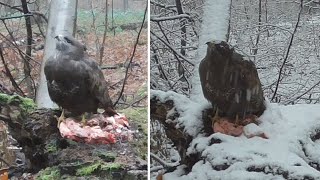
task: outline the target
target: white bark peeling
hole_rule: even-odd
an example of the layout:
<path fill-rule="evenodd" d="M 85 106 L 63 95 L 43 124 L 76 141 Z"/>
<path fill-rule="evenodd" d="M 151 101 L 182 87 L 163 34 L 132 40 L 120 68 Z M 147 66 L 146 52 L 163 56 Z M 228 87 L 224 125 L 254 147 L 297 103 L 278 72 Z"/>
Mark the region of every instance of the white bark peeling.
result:
<path fill-rule="evenodd" d="M 249 102 L 251 99 L 251 91 L 252 90 L 248 89 L 246 91 L 246 100 Z"/>

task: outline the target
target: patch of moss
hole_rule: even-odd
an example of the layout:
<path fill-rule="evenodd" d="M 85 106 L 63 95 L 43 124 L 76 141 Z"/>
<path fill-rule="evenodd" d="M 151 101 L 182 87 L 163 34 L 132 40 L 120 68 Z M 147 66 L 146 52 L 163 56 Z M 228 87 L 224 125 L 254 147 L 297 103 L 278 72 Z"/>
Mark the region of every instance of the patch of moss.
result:
<path fill-rule="evenodd" d="M 27 111 L 27 112 L 31 112 L 32 111 L 36 108 L 36 104 L 35 103 L 32 99 L 28 98 L 22 98 L 22 104 L 21 102 L 20 107 Z"/>
<path fill-rule="evenodd" d="M 102 159 L 107 162 L 113 162 L 115 159 L 117 154 L 115 153 L 113 153 L 111 152 L 98 150 L 98 151 L 93 152 L 93 155 L 100 157 Z"/>
<path fill-rule="evenodd" d="M 45 148 L 46 150 L 46 152 L 50 153 L 54 153 L 58 151 L 58 148 L 56 144 L 54 143 L 49 143 L 51 144 L 46 144 Z"/>
<path fill-rule="evenodd" d="M 33 100 L 29 98 L 25 98 L 18 95 L 9 96 L 9 95 L 4 94 L 0 94 L 0 101 L 6 101 L 6 104 L 19 105 L 25 112 L 29 112 L 33 111 L 36 107 L 36 105 Z"/>
<path fill-rule="evenodd" d="M 60 179 L 60 170 L 56 167 L 49 167 L 45 169 L 40 171 L 36 177 L 35 179 L 38 180 L 53 180 Z"/>
<path fill-rule="evenodd" d="M 114 171 L 118 170 L 122 168 L 122 165 L 118 163 L 105 163 L 107 164 L 102 164 L 101 166 L 101 170 Z"/>
<path fill-rule="evenodd" d="M 78 169 L 77 170 L 76 175 L 79 176 L 88 176 L 92 174 L 97 170 L 99 170 L 101 166 L 101 162 L 94 162 L 94 163 L 84 166 Z"/>
<path fill-rule="evenodd" d="M 95 173 L 99 173 L 99 171 L 108 171 L 108 172 L 112 171 L 116 171 L 121 169 L 122 167 L 122 165 L 118 163 L 105 163 L 100 161 L 96 161 L 88 165 L 82 166 L 81 168 L 77 169 L 76 174 L 78 176 L 89 176 L 94 174 Z"/>
<path fill-rule="evenodd" d="M 0 103 L 3 104 L 7 104 L 8 100 L 10 99 L 10 96 L 6 94 L 0 93 Z"/>

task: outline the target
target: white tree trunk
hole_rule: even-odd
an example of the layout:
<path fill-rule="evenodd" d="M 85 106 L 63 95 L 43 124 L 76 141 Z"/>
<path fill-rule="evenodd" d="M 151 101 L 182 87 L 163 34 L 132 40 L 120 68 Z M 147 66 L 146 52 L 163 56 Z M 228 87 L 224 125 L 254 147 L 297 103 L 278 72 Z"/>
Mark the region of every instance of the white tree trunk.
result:
<path fill-rule="evenodd" d="M 40 81 L 37 92 L 36 102 L 39 108 L 55 108 L 56 106 L 51 100 L 49 96 L 47 87 L 46 78 L 44 74 L 44 65 L 47 59 L 52 56 L 55 52 L 55 41 L 54 37 L 59 34 L 67 34 L 74 35 L 75 31 L 77 14 L 77 6 L 78 0 L 53 0 L 50 4 L 49 19 L 46 38 L 44 59 L 43 60 L 41 68 Z"/>
<path fill-rule="evenodd" d="M 206 42 L 214 40 L 222 40 L 226 41 L 228 32 L 230 14 L 231 0 L 206 0 L 204 7 L 203 21 L 201 26 L 201 30 L 199 40 L 199 46 L 197 52 L 197 57 L 194 61 L 195 66 L 194 75 L 192 81 L 191 81 L 194 88 L 192 89 L 190 97 L 193 101 L 200 102 L 206 101 L 202 95 L 202 91 L 198 69 L 199 64 L 206 54 L 207 47 Z M 201 95 L 199 98 L 199 93 Z"/>

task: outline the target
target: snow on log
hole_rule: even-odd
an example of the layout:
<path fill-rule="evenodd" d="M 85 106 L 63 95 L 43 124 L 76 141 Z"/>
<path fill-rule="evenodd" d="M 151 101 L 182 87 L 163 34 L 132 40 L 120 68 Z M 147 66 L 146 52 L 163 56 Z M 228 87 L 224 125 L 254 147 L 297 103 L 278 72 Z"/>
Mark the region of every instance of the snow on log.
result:
<path fill-rule="evenodd" d="M 44 59 L 43 60 L 41 68 L 40 81 L 39 86 L 37 92 L 36 102 L 39 108 L 53 108 L 57 106 L 51 100 L 48 93 L 46 79 L 44 73 L 44 65 L 47 59 L 55 53 L 55 42 L 54 37 L 58 34 L 69 34 L 74 35 L 76 22 L 77 12 L 77 0 L 61 0 L 57 1 L 51 1 L 50 6 L 49 16 L 49 20 L 47 30 Z"/>

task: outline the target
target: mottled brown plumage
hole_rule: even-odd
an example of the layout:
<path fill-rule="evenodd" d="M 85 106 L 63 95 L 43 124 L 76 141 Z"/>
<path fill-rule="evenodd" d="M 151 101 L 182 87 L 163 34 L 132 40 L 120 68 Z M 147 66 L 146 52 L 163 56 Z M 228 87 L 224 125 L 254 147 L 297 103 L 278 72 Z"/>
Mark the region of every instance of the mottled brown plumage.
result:
<path fill-rule="evenodd" d="M 113 105 L 108 93 L 108 88 L 107 83 L 100 68 L 94 60 L 88 58 L 86 52 L 86 47 L 71 36 L 60 35 L 55 37 L 57 41 L 56 48 L 56 54 L 47 60 L 45 64 L 44 70 L 47 82 L 50 98 L 61 107 L 72 113 L 74 116 L 80 115 L 86 112 L 93 113 L 97 112 L 97 108 L 100 107 L 105 109 L 107 114 L 112 115 L 117 114 L 113 109 Z"/>
<path fill-rule="evenodd" d="M 226 42 L 220 41 L 222 42 L 208 42 L 207 53 L 205 58 L 201 62 L 199 66 L 200 79 L 204 96 L 207 100 L 211 102 L 213 106 L 218 108 L 220 112 L 229 117 L 234 119 L 237 115 L 241 118 L 248 114 L 254 114 L 258 116 L 262 114 L 265 109 L 263 93 L 256 68 L 253 62 L 248 60 L 244 60 L 243 56 L 237 53 Z"/>

